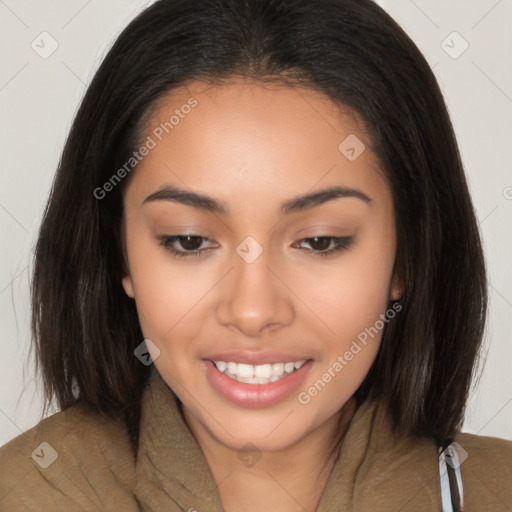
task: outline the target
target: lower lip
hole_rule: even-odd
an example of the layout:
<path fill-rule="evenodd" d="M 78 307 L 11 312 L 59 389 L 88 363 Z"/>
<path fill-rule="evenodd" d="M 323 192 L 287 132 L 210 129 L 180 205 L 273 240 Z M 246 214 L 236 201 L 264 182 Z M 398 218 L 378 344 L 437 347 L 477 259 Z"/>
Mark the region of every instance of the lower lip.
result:
<path fill-rule="evenodd" d="M 214 389 L 222 396 L 234 404 L 241 406 L 255 408 L 261 408 L 273 405 L 280 402 L 286 398 L 302 384 L 312 364 L 312 360 L 308 360 L 302 367 L 290 374 L 274 382 L 270 382 L 266 384 L 256 384 L 242 383 L 232 379 L 217 370 L 212 362 L 208 360 L 203 360 L 207 373 L 208 380 Z"/>

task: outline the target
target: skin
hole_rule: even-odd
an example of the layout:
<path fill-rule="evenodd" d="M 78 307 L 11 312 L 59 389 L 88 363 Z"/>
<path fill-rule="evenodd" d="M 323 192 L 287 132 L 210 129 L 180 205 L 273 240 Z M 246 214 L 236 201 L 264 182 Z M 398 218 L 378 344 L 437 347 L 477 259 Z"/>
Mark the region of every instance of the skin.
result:
<path fill-rule="evenodd" d="M 127 294 L 135 299 L 142 331 L 161 350 L 155 367 L 181 400 L 184 417 L 203 450 L 216 482 L 226 512 L 274 509 L 284 511 L 315 510 L 339 452 L 328 458 L 328 453 L 336 441 L 338 424 L 343 436 L 356 410 L 354 394 L 374 361 L 381 341 L 381 331 L 306 405 L 300 404 L 295 393 L 276 405 L 253 409 L 232 404 L 210 386 L 202 361 L 207 353 L 235 350 L 273 350 L 306 355 L 314 361 L 305 382 L 297 392 L 308 390 L 365 329 L 373 325 L 388 307 L 388 300 L 399 298 L 400 279 L 393 271 L 396 252 L 395 218 L 391 190 L 375 156 L 362 122 L 355 114 L 346 115 L 325 96 L 308 89 L 248 82 L 240 78 L 229 83 L 211 86 L 196 81 L 167 93 L 147 124 L 145 138 L 192 96 L 199 104 L 151 150 L 131 176 L 124 193 L 123 236 L 127 271 L 122 283 Z M 171 184 L 211 196 L 230 208 L 227 215 L 203 211 L 165 199 L 143 204 L 144 199 L 162 186 Z M 371 206 L 355 197 L 333 199 L 308 210 L 283 216 L 278 208 L 286 200 L 332 186 L 345 186 L 360 190 L 372 199 Z M 213 247 L 198 257 L 178 258 L 161 246 L 156 236 L 186 234 L 206 237 L 202 244 L 185 246 L 173 243 L 178 250 Z M 316 236 L 354 236 L 353 246 L 329 256 L 318 256 L 323 246 L 304 239 Z M 237 246 L 250 235 L 262 246 L 263 253 L 250 265 L 236 253 Z M 350 161 L 337 148 L 349 134 L 355 134 L 367 147 L 355 161 Z M 248 441 L 257 447 L 262 458 L 249 468 L 236 456 Z"/>

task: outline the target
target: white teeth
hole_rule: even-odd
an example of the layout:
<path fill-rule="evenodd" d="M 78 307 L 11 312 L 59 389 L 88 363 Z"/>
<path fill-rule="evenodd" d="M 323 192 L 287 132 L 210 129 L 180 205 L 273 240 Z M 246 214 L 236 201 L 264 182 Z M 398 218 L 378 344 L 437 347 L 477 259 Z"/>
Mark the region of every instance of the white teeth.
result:
<path fill-rule="evenodd" d="M 218 361 L 214 361 L 217 370 L 229 377 L 240 382 L 244 382 L 254 384 L 265 384 L 270 382 L 274 382 L 300 368 L 305 364 L 306 360 L 300 360 L 302 361 L 256 365 L 252 365 L 241 363 Z"/>
<path fill-rule="evenodd" d="M 272 375 L 272 365 L 270 364 L 265 364 L 263 365 L 259 365 L 254 367 L 254 373 L 255 377 L 260 378 L 264 378 L 269 379 Z"/>
<path fill-rule="evenodd" d="M 284 371 L 284 363 L 274 363 L 272 366 L 272 374 L 275 375 L 281 375 Z"/>
<path fill-rule="evenodd" d="M 216 366 L 219 371 L 223 373 L 226 370 L 227 366 L 226 362 L 222 361 L 220 361 L 216 363 Z"/>
<path fill-rule="evenodd" d="M 237 376 L 237 381 L 245 383 L 255 384 L 259 383 L 258 380 L 258 379 L 251 377 L 245 377 Z"/>
<path fill-rule="evenodd" d="M 290 373 L 294 371 L 295 369 L 295 363 L 291 362 L 286 362 L 284 366 L 284 369 L 286 373 Z"/>
<path fill-rule="evenodd" d="M 237 366 L 238 370 L 239 371 L 235 372 L 230 371 L 230 373 L 236 373 L 239 377 L 248 378 L 253 378 L 254 376 L 254 368 L 252 365 L 244 364 L 239 363 Z"/>

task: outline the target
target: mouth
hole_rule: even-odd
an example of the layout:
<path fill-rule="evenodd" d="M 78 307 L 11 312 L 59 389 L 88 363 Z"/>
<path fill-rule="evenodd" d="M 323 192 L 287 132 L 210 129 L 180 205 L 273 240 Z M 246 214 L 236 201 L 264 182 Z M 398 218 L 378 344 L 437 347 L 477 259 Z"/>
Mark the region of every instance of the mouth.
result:
<path fill-rule="evenodd" d="M 302 359 L 295 361 L 268 362 L 256 365 L 231 361 L 224 361 L 220 359 L 203 359 L 203 364 L 205 368 L 207 378 L 213 390 L 223 398 L 236 405 L 251 408 L 263 408 L 282 402 L 302 385 L 313 364 L 313 359 Z"/>

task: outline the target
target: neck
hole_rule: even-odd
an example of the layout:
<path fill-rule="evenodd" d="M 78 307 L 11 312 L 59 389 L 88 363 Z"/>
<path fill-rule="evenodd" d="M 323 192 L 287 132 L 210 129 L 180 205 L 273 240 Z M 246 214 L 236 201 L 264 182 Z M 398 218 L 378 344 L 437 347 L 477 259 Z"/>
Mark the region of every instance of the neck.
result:
<path fill-rule="evenodd" d="M 188 411 L 183 410 L 184 417 L 202 449 L 216 483 L 225 512 L 249 512 L 270 509 L 275 509 L 285 512 L 291 511 L 316 510 L 330 475 L 339 455 L 344 438 L 357 407 L 355 398 L 351 398 L 339 411 L 323 424 L 294 443 L 278 451 L 266 452 L 243 452 L 231 448 L 220 442 L 202 425 L 189 416 Z"/>

